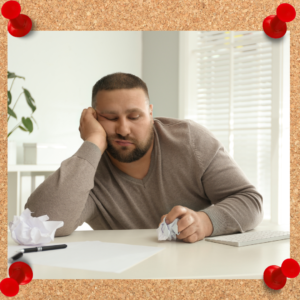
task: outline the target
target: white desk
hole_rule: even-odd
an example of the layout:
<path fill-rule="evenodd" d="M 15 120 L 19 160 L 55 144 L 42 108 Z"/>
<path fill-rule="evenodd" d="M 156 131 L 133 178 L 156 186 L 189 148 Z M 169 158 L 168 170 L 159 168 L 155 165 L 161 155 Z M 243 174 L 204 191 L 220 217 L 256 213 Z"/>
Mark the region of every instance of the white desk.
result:
<path fill-rule="evenodd" d="M 59 244 L 71 242 L 86 241 L 96 241 L 109 242 L 160 247 L 164 247 L 165 249 L 144 261 L 119 274 L 53 267 L 38 265 L 31 266 L 33 270 L 34 279 L 262 279 L 265 268 L 271 265 L 276 265 L 280 266 L 284 260 L 290 257 L 290 240 L 285 240 L 243 247 L 235 247 L 204 241 L 204 240 L 191 244 L 180 241 L 170 241 L 158 242 L 156 229 L 148 230 L 76 231 L 69 236 L 56 238 L 52 244 Z M 267 222 L 264 222 L 254 230 L 289 230 L 289 227 L 272 225 Z M 8 233 L 8 245 L 16 245 Z"/>

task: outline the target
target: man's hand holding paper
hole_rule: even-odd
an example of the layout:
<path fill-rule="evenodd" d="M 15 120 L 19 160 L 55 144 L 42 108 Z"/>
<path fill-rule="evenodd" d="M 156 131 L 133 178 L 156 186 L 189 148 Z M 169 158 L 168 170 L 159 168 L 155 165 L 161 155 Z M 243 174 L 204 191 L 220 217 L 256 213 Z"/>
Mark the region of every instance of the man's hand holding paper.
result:
<path fill-rule="evenodd" d="M 203 239 L 206 237 L 211 235 L 213 231 L 213 226 L 208 216 L 203 212 L 196 212 L 186 207 L 180 206 L 175 206 L 169 213 L 161 217 L 161 221 L 160 225 L 163 221 L 165 217 L 165 223 L 170 224 L 179 217 L 179 221 L 177 222 L 178 230 L 179 234 L 177 235 L 177 239 L 183 240 L 184 242 L 193 243 Z"/>

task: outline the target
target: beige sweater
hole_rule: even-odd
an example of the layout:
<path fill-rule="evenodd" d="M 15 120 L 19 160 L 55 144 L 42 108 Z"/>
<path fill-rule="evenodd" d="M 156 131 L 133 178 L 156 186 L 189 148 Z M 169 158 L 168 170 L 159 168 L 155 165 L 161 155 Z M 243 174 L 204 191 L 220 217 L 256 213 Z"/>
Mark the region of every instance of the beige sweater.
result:
<path fill-rule="evenodd" d="M 155 137 L 150 166 L 148 173 L 142 180 L 131 177 L 114 166 L 105 151 L 104 155 L 95 144 L 85 141 L 75 154 L 62 162 L 60 168 L 45 180 L 30 196 L 25 206 L 33 212 L 32 216 L 36 217 L 47 214 L 51 220 L 64 221 L 64 226 L 56 231 L 56 236 L 70 235 L 76 228 L 86 222 L 95 230 L 108 229 L 144 229 L 157 228 L 162 215 L 169 213 L 174 206 L 181 205 L 196 211 L 204 211 L 209 217 L 213 225 L 213 231 L 212 236 L 241 232 L 253 229 L 263 220 L 263 206 L 262 197 L 247 179 L 241 170 L 224 149 L 218 140 L 204 127 L 191 120 L 180 120 L 162 117 L 154 119 Z"/>

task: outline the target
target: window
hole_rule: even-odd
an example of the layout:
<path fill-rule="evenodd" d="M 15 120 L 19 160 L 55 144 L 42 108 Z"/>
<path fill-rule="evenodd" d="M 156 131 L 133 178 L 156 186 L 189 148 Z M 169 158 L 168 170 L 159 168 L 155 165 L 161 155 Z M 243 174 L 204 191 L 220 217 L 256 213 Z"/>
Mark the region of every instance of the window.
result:
<path fill-rule="evenodd" d="M 270 39 L 263 31 L 234 31 L 230 32 L 220 31 L 205 31 L 203 32 L 180 32 L 180 63 L 179 118 L 186 119 L 191 119 L 203 125 L 212 132 L 238 164 L 251 182 L 263 196 L 264 202 L 265 219 L 269 219 L 273 222 L 280 224 L 289 222 L 289 164 L 289 31 L 283 39 Z"/>

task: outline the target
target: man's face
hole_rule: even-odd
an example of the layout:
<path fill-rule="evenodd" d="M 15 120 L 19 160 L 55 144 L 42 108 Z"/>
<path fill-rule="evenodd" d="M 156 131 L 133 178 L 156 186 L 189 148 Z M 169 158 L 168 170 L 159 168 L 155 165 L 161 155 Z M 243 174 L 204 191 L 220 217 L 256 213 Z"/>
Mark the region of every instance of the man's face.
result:
<path fill-rule="evenodd" d="M 117 160 L 124 163 L 128 163 L 136 161 L 145 155 L 151 146 L 154 139 L 152 109 L 154 107 L 146 102 L 146 96 L 143 90 L 139 88 L 134 89 L 124 89 L 109 91 L 99 91 L 96 96 L 96 111 L 98 115 L 98 120 L 106 132 L 107 136 L 107 150 L 110 155 Z"/>

